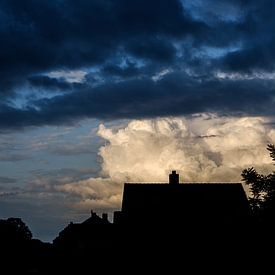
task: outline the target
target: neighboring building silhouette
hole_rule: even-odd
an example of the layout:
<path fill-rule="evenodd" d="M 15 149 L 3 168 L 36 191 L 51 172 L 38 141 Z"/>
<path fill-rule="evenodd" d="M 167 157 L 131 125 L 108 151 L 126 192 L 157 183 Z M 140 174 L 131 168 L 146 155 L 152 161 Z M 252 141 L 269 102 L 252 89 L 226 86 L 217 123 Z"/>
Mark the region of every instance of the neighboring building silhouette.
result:
<path fill-rule="evenodd" d="M 169 184 L 161 183 L 125 183 L 124 188 L 122 204 L 122 210 L 114 212 L 114 222 L 122 224 L 133 224 L 140 225 L 144 224 L 157 225 L 171 225 L 173 224 L 187 226 L 191 226 L 198 223 L 206 225 L 216 224 L 227 224 L 244 221 L 249 216 L 250 210 L 248 200 L 241 184 L 239 183 L 201 183 L 179 184 L 179 175 L 173 170 L 169 177 Z"/>
<path fill-rule="evenodd" d="M 68 226 L 64 228 L 54 240 L 53 243 L 58 246 L 61 246 L 71 248 L 78 248 L 85 247 L 91 243 L 95 242 L 103 244 L 107 234 L 109 234 L 110 228 L 111 223 L 109 222 L 107 213 L 103 213 L 101 218 L 95 212 L 91 211 L 91 215 L 88 219 L 81 223 L 75 223 L 71 222 Z"/>

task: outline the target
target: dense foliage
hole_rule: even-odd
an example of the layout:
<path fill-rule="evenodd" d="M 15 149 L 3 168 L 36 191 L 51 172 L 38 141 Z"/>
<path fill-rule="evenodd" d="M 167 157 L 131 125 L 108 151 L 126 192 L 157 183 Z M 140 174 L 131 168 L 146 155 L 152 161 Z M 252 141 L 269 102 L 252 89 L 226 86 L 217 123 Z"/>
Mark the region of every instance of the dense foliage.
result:
<path fill-rule="evenodd" d="M 243 181 L 250 187 L 251 195 L 249 199 L 254 215 L 261 219 L 259 220 L 272 222 L 272 215 L 275 209 L 275 171 L 267 175 L 259 174 L 252 166 L 251 168 L 245 169 L 242 173 Z M 271 158 L 275 161 L 275 146 L 271 144 L 267 145 L 267 149 L 270 153 Z"/>

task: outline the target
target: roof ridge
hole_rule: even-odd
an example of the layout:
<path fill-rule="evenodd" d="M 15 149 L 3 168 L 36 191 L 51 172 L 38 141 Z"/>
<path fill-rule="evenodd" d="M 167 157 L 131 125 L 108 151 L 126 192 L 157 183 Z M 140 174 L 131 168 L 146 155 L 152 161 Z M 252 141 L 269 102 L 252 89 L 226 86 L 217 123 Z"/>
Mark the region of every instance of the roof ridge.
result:
<path fill-rule="evenodd" d="M 176 185 L 173 185 L 174 186 L 181 185 L 204 184 L 222 184 L 220 185 L 227 184 L 232 184 L 230 185 L 237 184 L 242 184 L 242 182 L 187 182 L 189 183 L 185 182 L 183 182 Z M 143 185 L 147 184 L 164 185 L 170 185 L 168 186 L 172 185 L 170 184 L 167 182 L 126 182 L 123 184 L 128 184 Z"/>

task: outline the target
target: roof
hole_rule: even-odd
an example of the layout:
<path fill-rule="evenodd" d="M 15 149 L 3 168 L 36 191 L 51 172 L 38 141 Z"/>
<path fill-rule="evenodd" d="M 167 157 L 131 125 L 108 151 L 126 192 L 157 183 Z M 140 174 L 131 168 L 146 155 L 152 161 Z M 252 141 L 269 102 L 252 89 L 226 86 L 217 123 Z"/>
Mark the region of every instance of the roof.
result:
<path fill-rule="evenodd" d="M 97 215 L 96 213 L 92 212 L 91 216 L 83 222 L 82 221 L 82 225 L 88 226 L 91 225 L 95 225 L 107 224 L 111 223 L 107 220 L 105 220 Z"/>
<path fill-rule="evenodd" d="M 229 220 L 233 217 L 242 217 L 248 215 L 249 209 L 248 201 L 241 183 L 206 183 L 174 184 L 148 183 L 144 184 L 136 183 L 125 183 L 122 204 L 122 213 L 127 220 L 139 222 L 144 221 L 162 221 L 167 218 L 172 219 L 183 217 L 206 219 L 212 218 L 215 219 L 222 217 Z"/>
<path fill-rule="evenodd" d="M 104 234 L 110 229 L 110 223 L 107 219 L 107 215 L 105 219 L 98 216 L 95 212 L 91 211 L 91 216 L 87 219 L 81 223 L 71 223 L 61 231 L 57 237 L 53 241 L 53 243 L 59 245 L 78 245 L 80 244 L 85 246 L 85 242 L 94 241 L 98 241 L 102 239 Z"/>

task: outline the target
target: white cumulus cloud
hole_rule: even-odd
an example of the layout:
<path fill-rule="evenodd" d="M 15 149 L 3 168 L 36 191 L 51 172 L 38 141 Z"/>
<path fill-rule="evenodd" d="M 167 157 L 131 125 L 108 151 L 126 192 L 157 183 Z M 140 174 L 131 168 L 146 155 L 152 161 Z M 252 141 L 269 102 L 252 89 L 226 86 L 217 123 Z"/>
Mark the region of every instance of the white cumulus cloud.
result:
<path fill-rule="evenodd" d="M 181 182 L 241 182 L 241 171 L 245 168 L 253 166 L 263 172 L 268 172 L 273 168 L 269 155 L 266 149 L 266 144 L 275 142 L 275 131 L 269 127 L 268 118 L 254 117 L 235 118 L 229 117 L 221 117 L 205 114 L 188 118 L 180 117 L 162 118 L 146 120 L 134 120 L 119 128 L 108 128 L 101 124 L 98 130 L 98 135 L 106 140 L 106 144 L 100 147 L 98 153 L 102 160 L 100 177 L 65 184 L 57 187 L 59 191 L 70 193 L 79 197 L 78 207 L 89 207 L 101 209 L 111 209 L 120 208 L 122 190 L 124 182 L 167 182 L 169 172 L 176 169 L 180 174 Z"/>

